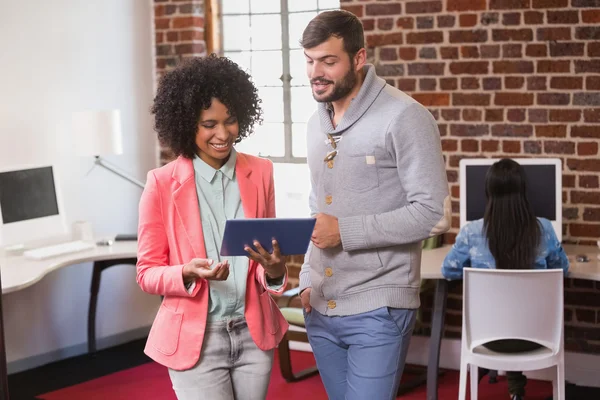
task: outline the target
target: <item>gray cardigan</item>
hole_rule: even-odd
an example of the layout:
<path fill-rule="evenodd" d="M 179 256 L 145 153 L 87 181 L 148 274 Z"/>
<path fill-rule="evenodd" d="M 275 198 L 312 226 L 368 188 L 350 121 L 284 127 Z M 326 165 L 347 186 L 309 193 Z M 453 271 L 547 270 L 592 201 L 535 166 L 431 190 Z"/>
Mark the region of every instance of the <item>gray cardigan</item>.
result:
<path fill-rule="evenodd" d="M 338 217 L 342 245 L 335 248 L 322 250 L 310 244 L 300 275 L 300 290 L 311 287 L 311 306 L 324 315 L 348 315 L 366 312 L 384 306 L 410 309 L 419 308 L 421 240 L 449 230 L 451 209 L 447 180 L 437 124 L 429 111 L 410 97 L 377 77 L 374 66 L 367 64 L 365 79 L 359 93 L 345 113 L 338 126 L 334 129 L 327 106 L 321 102 L 307 126 L 308 159 L 312 183 L 311 208 L 312 214 L 323 213 Z M 333 149 L 327 142 L 326 133 L 342 135 L 333 164 L 324 162 L 325 155 Z"/>

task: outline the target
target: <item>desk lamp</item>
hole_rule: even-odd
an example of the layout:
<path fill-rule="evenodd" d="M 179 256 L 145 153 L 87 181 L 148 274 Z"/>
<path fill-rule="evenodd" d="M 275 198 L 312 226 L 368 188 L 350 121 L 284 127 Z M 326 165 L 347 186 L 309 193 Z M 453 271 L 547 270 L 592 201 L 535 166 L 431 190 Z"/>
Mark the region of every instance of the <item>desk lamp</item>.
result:
<path fill-rule="evenodd" d="M 122 154 L 122 138 L 120 110 L 100 110 L 98 111 L 86 111 L 73 113 L 72 118 L 72 131 L 77 155 L 85 157 L 91 156 L 95 156 L 95 164 L 104 168 L 137 186 L 143 189 L 144 183 L 120 170 L 100 156 L 107 154 Z M 135 239 L 135 235 L 117 235 L 116 240 Z"/>

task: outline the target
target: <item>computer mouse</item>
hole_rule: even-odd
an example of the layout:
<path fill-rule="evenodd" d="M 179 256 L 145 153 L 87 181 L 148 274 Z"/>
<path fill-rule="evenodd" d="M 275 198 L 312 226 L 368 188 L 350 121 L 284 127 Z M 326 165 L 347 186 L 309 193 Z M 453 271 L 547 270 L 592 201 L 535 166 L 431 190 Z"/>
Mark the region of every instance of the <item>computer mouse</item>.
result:
<path fill-rule="evenodd" d="M 583 254 L 580 254 L 576 256 L 576 261 L 579 262 L 589 262 L 589 259 L 587 255 Z"/>

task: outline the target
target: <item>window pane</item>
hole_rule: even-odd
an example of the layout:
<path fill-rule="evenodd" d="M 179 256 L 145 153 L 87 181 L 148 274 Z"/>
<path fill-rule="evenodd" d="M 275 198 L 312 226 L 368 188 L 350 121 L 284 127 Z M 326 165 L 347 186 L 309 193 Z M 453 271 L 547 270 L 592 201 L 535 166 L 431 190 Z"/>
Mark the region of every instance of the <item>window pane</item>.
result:
<path fill-rule="evenodd" d="M 281 35 L 281 17 L 278 13 L 277 15 L 253 15 L 251 23 L 252 49 L 255 50 L 267 50 L 280 49 L 282 48 Z"/>
<path fill-rule="evenodd" d="M 317 0 L 288 0 L 288 9 L 290 12 L 301 11 L 312 10 L 316 10 L 317 8 Z"/>
<path fill-rule="evenodd" d="M 224 55 L 229 58 L 237 64 L 244 70 L 248 73 L 252 72 L 250 68 L 251 66 L 251 52 L 225 52 Z"/>
<path fill-rule="evenodd" d="M 249 16 L 223 16 L 223 43 L 224 49 L 228 51 L 237 50 L 250 50 L 250 21 Z"/>
<path fill-rule="evenodd" d="M 307 87 L 291 87 L 291 98 L 292 120 L 294 122 L 306 123 L 317 108 L 317 104 L 312 95 L 312 91 L 310 87 L 306 86 Z"/>
<path fill-rule="evenodd" d="M 289 44 L 290 48 L 295 49 L 300 48 L 299 42 L 302 36 L 304 30 L 308 24 L 317 14 L 316 12 L 307 12 L 303 13 L 289 14 L 289 34 L 290 42 Z"/>
<path fill-rule="evenodd" d="M 254 155 L 268 157 L 283 157 L 285 150 L 284 139 L 285 141 L 284 126 L 281 122 L 276 124 L 270 123 L 264 123 L 255 127 L 255 132 L 236 145 L 236 150 Z"/>
<path fill-rule="evenodd" d="M 290 73 L 292 77 L 291 85 L 296 86 L 309 85 L 309 80 L 307 76 L 306 69 L 306 60 L 304 55 L 303 50 L 291 50 L 290 53 Z"/>
<path fill-rule="evenodd" d="M 238 14 L 249 13 L 249 8 L 250 0 L 222 0 L 221 3 L 221 10 L 223 14 Z"/>
<path fill-rule="evenodd" d="M 292 152 L 294 157 L 306 157 L 307 155 L 306 124 L 298 123 L 292 124 Z"/>
<path fill-rule="evenodd" d="M 283 122 L 283 88 L 259 87 L 258 89 L 260 97 L 262 101 L 263 117 L 264 122 Z"/>
<path fill-rule="evenodd" d="M 261 52 L 252 52 L 252 76 L 256 85 L 261 86 L 282 86 L 282 82 L 280 78 L 283 74 L 282 63 L 282 52 L 278 51 L 265 51 Z"/>
<path fill-rule="evenodd" d="M 326 9 L 339 9 L 340 5 L 340 0 L 319 0 L 319 7 L 321 10 Z"/>
<path fill-rule="evenodd" d="M 271 12 L 279 13 L 281 10 L 281 0 L 251 0 L 251 9 L 252 13 L 273 13 Z M 224 0 L 225 3 L 229 0 Z"/>

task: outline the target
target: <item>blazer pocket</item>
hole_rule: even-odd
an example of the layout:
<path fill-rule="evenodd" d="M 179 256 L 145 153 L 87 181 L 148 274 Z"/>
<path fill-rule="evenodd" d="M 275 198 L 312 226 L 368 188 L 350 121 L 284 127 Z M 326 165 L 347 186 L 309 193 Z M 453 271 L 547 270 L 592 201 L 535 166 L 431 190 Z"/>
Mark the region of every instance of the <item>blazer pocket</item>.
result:
<path fill-rule="evenodd" d="M 148 340 L 157 351 L 166 355 L 172 355 L 177 351 L 182 321 L 183 313 L 174 311 L 162 305 L 161 305 L 158 312 L 149 334 Z"/>
<path fill-rule="evenodd" d="M 265 291 L 259 296 L 264 319 L 265 321 L 266 328 L 269 333 L 274 334 L 279 331 L 279 320 L 276 314 L 275 308 L 277 308 L 274 301 L 270 296 L 269 292 Z"/>

